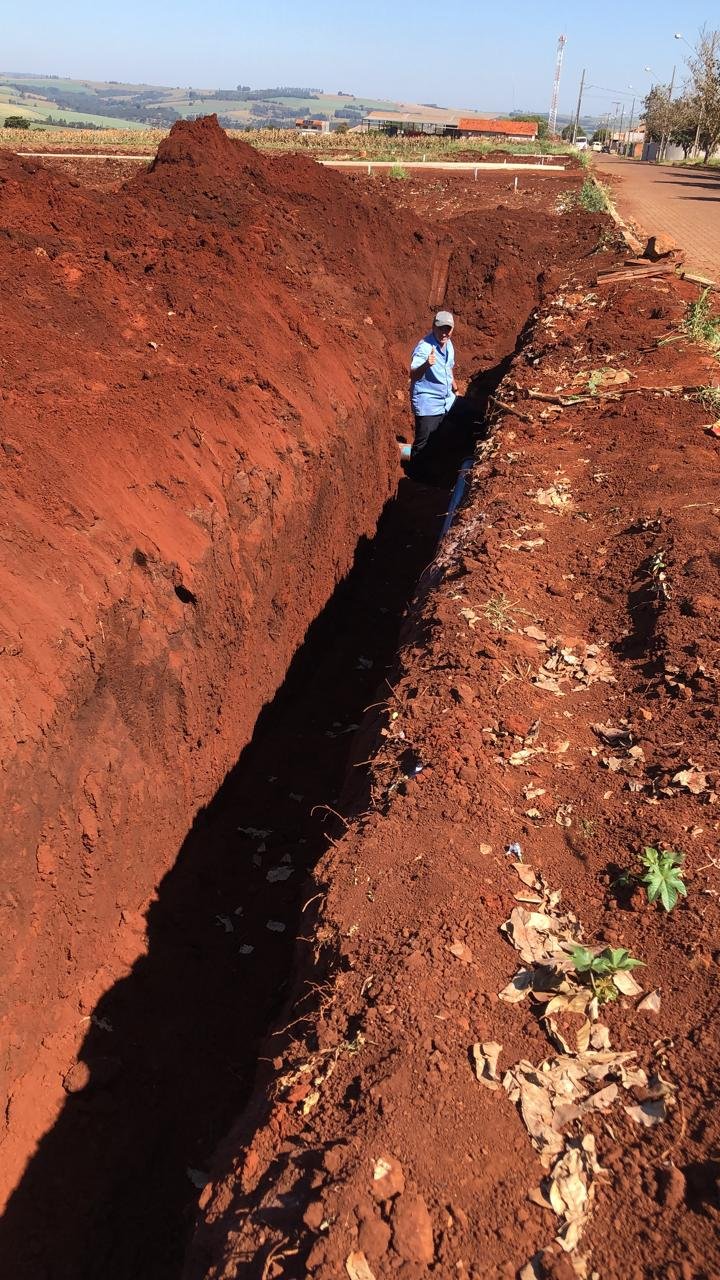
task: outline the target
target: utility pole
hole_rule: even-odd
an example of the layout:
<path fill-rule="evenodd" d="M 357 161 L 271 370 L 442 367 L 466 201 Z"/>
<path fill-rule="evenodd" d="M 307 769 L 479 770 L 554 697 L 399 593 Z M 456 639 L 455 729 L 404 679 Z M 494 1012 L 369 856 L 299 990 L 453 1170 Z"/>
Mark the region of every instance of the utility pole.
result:
<path fill-rule="evenodd" d="M 620 118 L 618 133 L 618 153 L 621 154 L 621 149 L 623 145 L 622 140 L 622 133 L 624 117 L 624 104 L 623 102 Z"/>
<path fill-rule="evenodd" d="M 632 153 L 634 145 L 632 140 L 632 136 L 635 108 L 636 98 L 634 97 L 632 102 L 628 132 L 629 136 L 629 143 Z"/>
<path fill-rule="evenodd" d="M 584 86 L 586 70 L 583 68 L 578 98 L 576 111 L 571 140 L 573 145 L 575 144 L 577 137 Z"/>

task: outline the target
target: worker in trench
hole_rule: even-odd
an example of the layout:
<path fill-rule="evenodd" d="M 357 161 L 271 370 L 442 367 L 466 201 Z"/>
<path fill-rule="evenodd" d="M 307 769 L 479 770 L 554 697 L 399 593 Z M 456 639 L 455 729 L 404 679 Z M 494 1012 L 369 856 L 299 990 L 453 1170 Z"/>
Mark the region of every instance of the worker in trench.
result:
<path fill-rule="evenodd" d="M 412 354 L 410 366 L 410 382 L 411 402 L 414 419 L 414 440 L 406 468 L 407 474 L 414 478 L 427 477 L 430 465 L 452 450 L 457 441 L 467 430 L 468 406 L 459 394 L 455 376 L 455 354 L 452 336 L 454 329 L 454 316 L 448 311 L 440 310 L 435 315 L 430 332 L 418 342 Z"/>

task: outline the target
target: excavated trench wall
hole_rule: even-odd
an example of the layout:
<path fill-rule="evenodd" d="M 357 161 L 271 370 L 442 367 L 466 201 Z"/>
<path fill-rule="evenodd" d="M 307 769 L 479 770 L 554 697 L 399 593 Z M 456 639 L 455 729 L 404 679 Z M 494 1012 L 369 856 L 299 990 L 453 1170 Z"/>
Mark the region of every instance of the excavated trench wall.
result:
<path fill-rule="evenodd" d="M 350 565 L 358 538 L 370 533 L 397 479 L 396 431 L 408 428 L 404 370 L 408 350 L 425 321 L 436 239 L 374 192 L 298 158 L 269 161 L 228 140 L 212 119 L 175 127 L 151 170 L 116 194 L 81 191 L 78 184 L 12 158 L 2 160 L 1 278 L 15 305 L 3 311 L 3 529 L 0 576 L 4 602 L 0 654 L 5 673 L 0 739 L 3 811 L 2 966 L 5 1109 L 1 1192 L 7 1195 L 67 1094 L 85 1087 L 88 1068 L 75 1056 L 98 998 L 144 953 L 147 906 L 200 807 L 206 804 L 248 740 L 260 708 L 275 692 L 304 633 Z M 595 238 L 590 222 L 574 245 L 542 215 L 510 215 L 501 209 L 483 228 L 457 221 L 446 298 L 468 317 L 466 372 L 495 366 L 511 352 L 554 259 Z"/>
<path fill-rule="evenodd" d="M 357 540 L 372 530 L 397 477 L 396 428 L 405 421 L 403 324 L 426 315 L 426 248 L 399 219 L 393 226 L 381 199 L 364 199 L 345 180 L 298 159 L 266 164 L 251 149 L 231 144 L 213 120 L 175 129 L 150 172 L 119 193 L 104 197 L 12 157 L 2 160 L 1 280 L 14 305 L 3 308 L 3 525 L 0 560 L 3 606 L 0 641 L 4 688 L 1 712 L 2 896 L 3 1194 L 12 1189 L 33 1146 L 54 1119 L 65 1093 L 83 1087 L 85 1070 L 74 1058 L 97 999 L 145 950 L 145 913 L 154 888 L 172 863 L 197 810 L 209 800 L 249 739 L 259 710 L 277 689 L 306 630 L 351 564 Z M 374 235 L 381 224 L 388 258 L 384 275 Z"/>

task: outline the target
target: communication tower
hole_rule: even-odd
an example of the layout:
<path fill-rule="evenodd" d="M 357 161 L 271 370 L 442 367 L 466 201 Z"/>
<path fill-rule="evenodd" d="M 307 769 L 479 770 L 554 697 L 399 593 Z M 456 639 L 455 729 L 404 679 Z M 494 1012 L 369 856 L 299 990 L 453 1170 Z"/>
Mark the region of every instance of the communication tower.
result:
<path fill-rule="evenodd" d="M 558 39 L 555 72 L 554 76 L 552 94 L 548 125 L 549 134 L 552 135 L 556 133 L 559 92 L 560 81 L 566 40 L 566 36 L 562 33 Z"/>

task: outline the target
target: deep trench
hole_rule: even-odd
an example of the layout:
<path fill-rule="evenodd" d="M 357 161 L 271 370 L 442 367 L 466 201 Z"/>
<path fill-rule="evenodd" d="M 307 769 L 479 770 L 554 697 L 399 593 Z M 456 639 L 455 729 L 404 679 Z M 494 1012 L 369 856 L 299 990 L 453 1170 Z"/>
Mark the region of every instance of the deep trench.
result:
<path fill-rule="evenodd" d="M 98 1002 L 78 1059 L 88 1067 L 90 1084 L 69 1096 L 56 1123 L 39 1144 L 0 1224 L 0 1261 L 11 1260 L 15 1280 L 181 1280 L 199 1192 L 218 1144 L 251 1097 L 260 1051 L 287 996 L 308 891 L 306 875 L 327 847 L 331 814 L 349 774 L 352 736 L 367 707 L 388 695 L 387 675 L 395 661 L 400 627 L 422 572 L 433 560 L 459 466 L 484 418 L 488 402 L 526 336 L 530 319 L 521 330 L 514 349 L 470 380 L 474 408 L 461 434 L 442 441 L 419 480 L 403 479 L 381 516 L 375 536 L 358 543 L 353 567 L 310 628 L 273 700 L 260 713 L 252 739 L 210 804 L 197 815 L 171 870 L 161 882 L 147 918 L 147 953 Z"/>
<path fill-rule="evenodd" d="M 249 1098 L 259 1049 L 284 999 L 307 891 L 303 875 L 327 848 L 328 810 L 337 800 L 347 768 L 353 732 L 367 706 L 383 696 L 385 674 L 394 657 L 402 618 L 419 576 L 432 559 L 448 500 L 448 488 L 403 481 L 381 517 L 375 538 L 358 544 L 354 565 L 311 628 L 274 700 L 261 711 L 252 740 L 210 805 L 197 816 L 148 914 L 148 953 L 100 999 L 79 1057 L 90 1069 L 90 1085 L 69 1096 L 57 1122 L 40 1143 L 0 1225 L 0 1259 L 11 1260 L 13 1280 L 179 1280 L 197 1205 L 198 1190 L 215 1148 Z"/>

